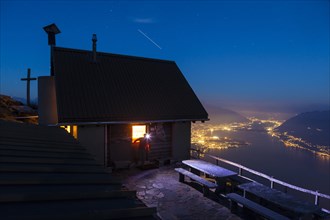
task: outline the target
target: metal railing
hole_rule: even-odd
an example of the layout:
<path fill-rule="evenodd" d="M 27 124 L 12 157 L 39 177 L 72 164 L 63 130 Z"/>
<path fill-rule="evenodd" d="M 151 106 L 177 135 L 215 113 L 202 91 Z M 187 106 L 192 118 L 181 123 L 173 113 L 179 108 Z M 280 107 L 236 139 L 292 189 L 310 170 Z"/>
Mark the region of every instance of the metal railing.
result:
<path fill-rule="evenodd" d="M 285 187 L 292 189 L 315 196 L 314 204 L 319 206 L 319 197 L 323 198 L 328 199 L 330 200 L 330 195 L 324 194 L 317 191 L 315 191 L 296 186 L 277 179 L 272 176 L 259 172 L 244 166 L 228 160 L 208 154 L 204 153 L 202 154 L 216 160 L 216 164 L 219 165 L 219 161 L 233 166 L 238 168 L 238 175 L 243 177 L 242 172 L 243 170 L 266 179 L 270 181 L 270 187 L 272 188 L 274 187 L 274 183 L 276 183 Z M 190 149 L 193 151 L 197 152 L 198 158 L 200 158 L 200 151 L 196 149 Z M 329 210 L 322 208 L 322 210 L 330 214 L 330 210 Z"/>

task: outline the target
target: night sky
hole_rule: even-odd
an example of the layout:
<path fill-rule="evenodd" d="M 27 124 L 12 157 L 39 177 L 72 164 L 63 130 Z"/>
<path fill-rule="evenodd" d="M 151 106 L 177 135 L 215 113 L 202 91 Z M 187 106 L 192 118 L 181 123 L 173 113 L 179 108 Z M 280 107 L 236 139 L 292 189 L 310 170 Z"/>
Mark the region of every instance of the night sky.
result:
<path fill-rule="evenodd" d="M 207 104 L 240 110 L 279 111 L 290 111 L 321 110 L 329 106 L 329 0 L 249 1 L 97 1 L 1 1 L 1 55 L 1 76 L 0 93 L 16 97 L 25 97 L 26 83 L 19 79 L 26 76 L 27 68 L 31 68 L 33 77 L 49 75 L 49 48 L 47 44 L 47 36 L 42 27 L 55 22 L 62 33 L 57 36 L 57 46 L 91 50 L 92 46 L 92 34 L 97 33 L 97 51 L 171 60 L 175 61 L 202 102 Z M 31 85 L 31 93 L 32 99 L 36 98 L 37 84 L 35 80 Z"/>

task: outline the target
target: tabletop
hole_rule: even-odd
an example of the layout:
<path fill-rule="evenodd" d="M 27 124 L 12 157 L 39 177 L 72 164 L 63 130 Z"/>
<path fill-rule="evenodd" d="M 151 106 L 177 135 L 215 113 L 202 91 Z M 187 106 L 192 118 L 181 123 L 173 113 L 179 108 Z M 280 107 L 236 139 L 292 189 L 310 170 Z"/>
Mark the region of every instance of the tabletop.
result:
<path fill-rule="evenodd" d="M 223 168 L 219 166 L 202 160 L 198 160 L 194 159 L 195 160 L 183 160 L 182 163 L 187 165 L 193 168 L 211 176 L 216 178 L 220 178 L 232 176 L 236 175 L 238 174 L 230 170 Z"/>
<path fill-rule="evenodd" d="M 292 211 L 296 213 L 307 214 L 312 213 L 321 209 L 321 208 L 313 204 L 306 201 L 301 200 L 293 196 L 272 188 L 266 186 L 256 182 L 249 182 L 251 183 L 247 183 L 239 185 L 238 184 L 238 188 L 239 188 L 253 194 L 278 206 Z"/>

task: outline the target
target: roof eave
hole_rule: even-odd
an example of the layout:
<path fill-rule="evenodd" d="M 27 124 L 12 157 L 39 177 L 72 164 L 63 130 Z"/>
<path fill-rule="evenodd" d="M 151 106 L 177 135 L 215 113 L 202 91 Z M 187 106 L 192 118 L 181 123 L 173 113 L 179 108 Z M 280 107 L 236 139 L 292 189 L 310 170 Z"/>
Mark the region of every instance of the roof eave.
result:
<path fill-rule="evenodd" d="M 85 122 L 60 122 L 56 124 L 49 124 L 49 126 L 57 126 L 76 125 L 96 125 L 115 124 L 137 124 L 156 123 L 177 122 L 194 122 L 199 121 L 203 122 L 211 120 L 207 118 L 200 118 L 198 119 L 184 119 L 166 120 L 154 120 L 136 121 L 107 121 Z"/>

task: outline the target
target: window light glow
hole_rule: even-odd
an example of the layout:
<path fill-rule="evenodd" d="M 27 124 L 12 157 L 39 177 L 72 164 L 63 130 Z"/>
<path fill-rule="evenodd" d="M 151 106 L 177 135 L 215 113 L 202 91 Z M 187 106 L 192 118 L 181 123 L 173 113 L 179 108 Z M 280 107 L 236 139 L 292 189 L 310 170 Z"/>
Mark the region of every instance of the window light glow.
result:
<path fill-rule="evenodd" d="M 76 139 L 77 139 L 78 131 L 78 127 L 75 125 L 70 125 L 66 126 L 59 126 L 64 129 Z"/>
<path fill-rule="evenodd" d="M 78 131 L 78 127 L 75 125 L 73 125 L 72 128 L 72 133 L 71 133 L 75 139 L 77 139 Z"/>
<path fill-rule="evenodd" d="M 64 129 L 69 133 L 70 133 L 70 129 L 71 131 L 70 126 L 59 126 Z"/>
<path fill-rule="evenodd" d="M 144 137 L 144 134 L 146 134 L 146 125 L 133 125 L 132 128 L 132 143 L 139 138 Z"/>

